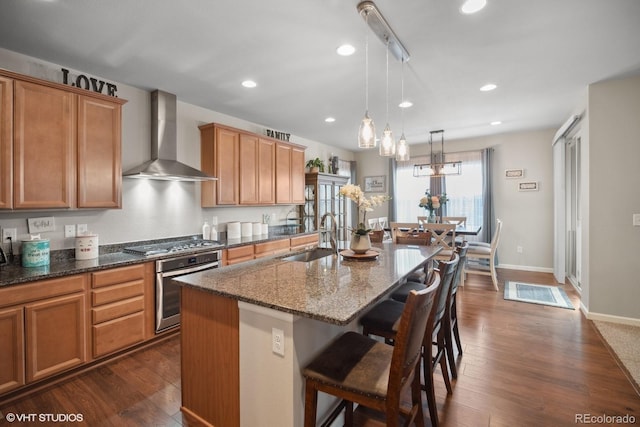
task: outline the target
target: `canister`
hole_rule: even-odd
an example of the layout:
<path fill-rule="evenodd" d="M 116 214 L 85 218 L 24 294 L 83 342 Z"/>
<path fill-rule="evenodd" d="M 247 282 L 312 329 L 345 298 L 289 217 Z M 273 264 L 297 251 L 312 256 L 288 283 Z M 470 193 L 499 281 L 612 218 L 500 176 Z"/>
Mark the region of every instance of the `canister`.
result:
<path fill-rule="evenodd" d="M 49 239 L 33 239 L 31 240 L 23 240 L 21 248 L 21 258 L 23 267 L 35 267 L 50 266 L 50 243 Z"/>
<path fill-rule="evenodd" d="M 241 225 L 241 237 L 251 237 L 253 232 L 253 227 L 251 222 L 242 222 Z"/>
<path fill-rule="evenodd" d="M 75 240 L 75 258 L 78 260 L 85 260 L 98 258 L 99 254 L 99 244 L 98 235 L 87 235 L 77 236 Z"/>
<path fill-rule="evenodd" d="M 230 239 L 240 239 L 241 237 L 241 226 L 240 222 L 231 222 L 227 223 L 227 238 Z"/>
<path fill-rule="evenodd" d="M 252 226 L 252 234 L 255 235 L 261 235 L 262 233 L 262 223 L 258 222 L 254 222 Z"/>

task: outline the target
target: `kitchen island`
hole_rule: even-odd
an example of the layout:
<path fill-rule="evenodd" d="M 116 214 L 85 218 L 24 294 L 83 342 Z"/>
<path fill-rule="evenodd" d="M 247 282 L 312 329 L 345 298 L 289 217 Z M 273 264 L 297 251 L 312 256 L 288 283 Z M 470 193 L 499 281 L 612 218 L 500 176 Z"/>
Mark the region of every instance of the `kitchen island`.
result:
<path fill-rule="evenodd" d="M 378 301 L 384 298 L 412 272 L 423 267 L 441 248 L 381 243 L 374 246 L 380 253 L 377 259 L 370 261 L 348 261 L 335 254 L 307 262 L 293 261 L 281 256 L 178 277 L 175 281 L 182 286 L 181 316 L 182 412 L 191 420 L 220 427 L 235 426 L 302 426 L 304 407 L 304 385 L 301 370 L 312 357 L 335 337 L 346 330 L 358 330 L 358 318 Z M 334 404 L 333 399 L 319 399 L 319 414 L 328 413 Z"/>

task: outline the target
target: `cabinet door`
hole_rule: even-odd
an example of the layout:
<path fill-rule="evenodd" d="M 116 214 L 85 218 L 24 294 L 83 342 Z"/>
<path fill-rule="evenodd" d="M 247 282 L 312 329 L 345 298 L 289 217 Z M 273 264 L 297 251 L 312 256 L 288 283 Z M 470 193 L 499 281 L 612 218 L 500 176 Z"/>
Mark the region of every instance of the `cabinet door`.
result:
<path fill-rule="evenodd" d="M 240 134 L 239 139 L 239 198 L 240 204 L 255 204 L 259 203 L 258 189 L 259 171 L 259 139 L 257 136 L 248 134 Z"/>
<path fill-rule="evenodd" d="M 200 131 L 201 151 L 201 170 L 210 175 L 215 176 L 216 172 L 215 163 L 215 127 L 211 124 L 199 126 Z M 217 184 L 216 181 L 203 181 L 201 184 L 201 207 L 216 207 Z"/>
<path fill-rule="evenodd" d="M 258 200 L 260 204 L 275 204 L 275 142 L 267 139 L 260 138 L 258 145 L 259 172 L 258 181 Z"/>
<path fill-rule="evenodd" d="M 282 203 L 286 204 L 291 203 L 291 155 L 292 147 L 284 144 L 276 143 L 276 150 L 276 203 Z"/>
<path fill-rule="evenodd" d="M 13 80 L 4 77 L 0 77 L 0 209 L 12 209 L 12 189 L 13 185 L 12 172 L 12 137 L 13 133 L 12 129 L 13 109 Z"/>
<path fill-rule="evenodd" d="M 8 391 L 21 386 L 25 384 L 24 367 L 24 326 L 23 311 L 22 307 L 0 310 L 0 395 Z"/>
<path fill-rule="evenodd" d="M 239 136 L 239 132 L 223 128 L 216 127 L 215 132 L 215 159 L 217 183 L 217 205 L 237 205 L 239 201 L 239 196 L 238 185 L 239 181 L 238 177 L 239 169 L 238 164 Z"/>
<path fill-rule="evenodd" d="M 25 305 L 26 345 L 26 370 L 27 382 L 34 381 L 82 364 L 87 361 L 87 339 L 85 297 L 84 293 L 54 298 L 30 304 Z"/>
<path fill-rule="evenodd" d="M 25 82 L 15 81 L 14 92 L 14 208 L 19 209 L 44 208 L 72 208 L 75 204 L 76 160 L 75 153 L 76 117 L 75 94 L 46 86 Z"/>
<path fill-rule="evenodd" d="M 305 158 L 304 149 L 296 147 L 292 147 L 291 158 L 291 202 L 295 204 L 302 204 L 305 200 L 304 194 L 305 180 Z"/>
<path fill-rule="evenodd" d="M 121 105 L 79 95 L 78 107 L 78 208 L 121 208 L 121 184 L 122 178 L 121 155 Z"/>

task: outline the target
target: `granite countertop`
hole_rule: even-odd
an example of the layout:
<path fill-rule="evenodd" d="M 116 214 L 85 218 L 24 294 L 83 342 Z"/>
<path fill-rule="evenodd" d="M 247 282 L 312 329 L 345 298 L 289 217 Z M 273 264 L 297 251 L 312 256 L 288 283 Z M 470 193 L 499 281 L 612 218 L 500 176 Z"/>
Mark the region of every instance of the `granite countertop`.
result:
<path fill-rule="evenodd" d="M 250 261 L 237 265 L 185 275 L 174 279 L 175 283 L 261 306 L 334 324 L 346 325 L 355 319 L 366 309 L 389 293 L 410 273 L 423 265 L 442 249 L 437 246 L 419 246 L 388 243 L 376 243 L 373 248 L 381 252 L 377 259 L 365 261 L 345 260 L 340 255 L 332 255 L 309 262 L 289 261 L 285 259 L 291 254 L 260 260 Z"/>
<path fill-rule="evenodd" d="M 60 250 L 51 252 L 49 266 L 24 268 L 20 265 L 20 254 L 16 254 L 14 262 L 0 265 L 0 287 L 28 283 L 34 281 L 60 277 L 147 262 L 165 258 L 176 257 L 176 253 L 145 256 L 128 254 L 121 251 L 126 247 L 152 243 L 190 239 L 197 236 L 184 236 L 179 237 L 100 246 L 100 253 L 98 258 L 89 260 L 75 260 L 75 249 Z M 299 233 L 281 232 L 275 227 L 271 228 L 275 231 L 267 235 L 254 236 L 237 239 L 227 240 L 225 234 L 221 233 L 220 241 L 221 245 L 213 250 L 219 250 L 239 246 L 318 233 L 316 232 L 305 232 Z M 179 254 L 187 254 L 195 251 L 183 251 Z"/>

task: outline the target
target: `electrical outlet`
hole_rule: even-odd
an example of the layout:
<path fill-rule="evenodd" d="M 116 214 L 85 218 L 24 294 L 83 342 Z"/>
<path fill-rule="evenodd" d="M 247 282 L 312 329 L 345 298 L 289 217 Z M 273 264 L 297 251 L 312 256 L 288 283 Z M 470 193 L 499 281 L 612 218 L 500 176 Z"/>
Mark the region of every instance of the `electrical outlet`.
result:
<path fill-rule="evenodd" d="M 218 225 L 218 218 L 217 216 L 213 216 L 212 218 L 211 225 L 215 226 Z"/>
<path fill-rule="evenodd" d="M 15 228 L 4 228 L 2 231 L 2 243 L 8 243 L 7 239 L 10 238 L 14 244 L 17 240 L 17 229 Z"/>
<path fill-rule="evenodd" d="M 517 253 L 523 253 L 523 247 L 521 246 L 517 246 Z"/>
<path fill-rule="evenodd" d="M 64 228 L 64 237 L 67 238 L 71 238 L 75 237 L 76 233 L 76 229 L 75 225 L 65 225 Z"/>
<path fill-rule="evenodd" d="M 88 230 L 87 228 L 87 224 L 77 224 L 77 230 L 76 228 L 77 235 L 82 235 L 86 234 Z"/>
<path fill-rule="evenodd" d="M 282 329 L 272 328 L 272 352 L 279 355 L 283 356 L 285 355 L 284 342 L 284 333 Z"/>
<path fill-rule="evenodd" d="M 634 214 L 633 215 L 632 219 L 633 218 L 632 222 L 633 226 L 640 226 L 640 214 L 636 214 L 638 213 Z"/>

